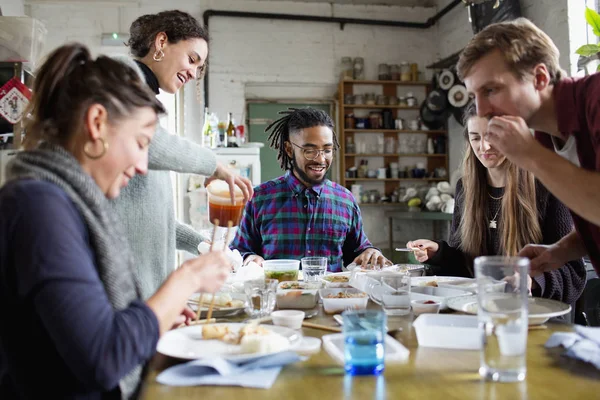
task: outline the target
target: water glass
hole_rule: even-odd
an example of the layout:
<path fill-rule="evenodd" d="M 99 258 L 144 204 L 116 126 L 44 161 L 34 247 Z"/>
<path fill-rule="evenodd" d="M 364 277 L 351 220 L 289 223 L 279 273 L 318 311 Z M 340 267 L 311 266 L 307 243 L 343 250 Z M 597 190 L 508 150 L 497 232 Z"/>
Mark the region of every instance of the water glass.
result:
<path fill-rule="evenodd" d="M 304 282 L 316 282 L 324 275 L 327 270 L 327 257 L 305 257 L 301 259 L 303 275 Z"/>
<path fill-rule="evenodd" d="M 524 381 L 526 374 L 526 351 L 528 327 L 528 301 L 529 293 L 527 283 L 530 263 L 528 258 L 521 257 L 485 256 L 476 258 L 474 264 L 478 290 L 478 318 L 483 341 L 482 346 L 479 371 L 481 376 L 488 380 L 504 382 Z"/>
<path fill-rule="evenodd" d="M 385 330 L 386 324 L 386 315 L 382 311 L 376 310 L 349 310 L 342 313 L 343 321 L 344 350 L 345 364 L 345 370 L 347 375 L 380 375 L 384 370 L 384 356 L 385 350 L 384 341 L 386 334 Z"/>
<path fill-rule="evenodd" d="M 271 314 L 275 307 L 276 301 L 276 292 L 279 281 L 275 279 L 259 279 L 244 282 L 244 288 L 247 299 L 245 309 L 246 313 L 252 318 L 259 318 Z"/>
<path fill-rule="evenodd" d="M 378 283 L 374 283 L 369 292 L 371 298 L 375 303 L 379 304 L 388 316 L 400 316 L 409 314 L 411 308 L 410 301 L 411 285 L 409 272 L 399 271 L 378 277 Z"/>

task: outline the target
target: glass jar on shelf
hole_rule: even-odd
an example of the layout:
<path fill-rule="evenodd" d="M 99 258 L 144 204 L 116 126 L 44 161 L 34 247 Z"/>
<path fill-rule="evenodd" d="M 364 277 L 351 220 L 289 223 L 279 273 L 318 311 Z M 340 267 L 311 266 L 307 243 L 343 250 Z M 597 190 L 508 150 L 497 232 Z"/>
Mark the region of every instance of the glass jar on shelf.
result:
<path fill-rule="evenodd" d="M 400 64 L 400 80 L 404 82 L 412 81 L 411 80 L 412 77 L 410 65 L 409 63 L 405 61 Z"/>
<path fill-rule="evenodd" d="M 381 80 L 390 80 L 390 66 L 387 64 L 382 64 L 384 63 L 378 65 L 378 79 Z"/>
<path fill-rule="evenodd" d="M 344 127 L 345 125 L 345 129 L 354 129 L 355 127 L 355 123 L 354 114 L 352 113 L 346 113 L 344 118 L 345 122 Z"/>
<path fill-rule="evenodd" d="M 347 136 L 346 139 L 346 153 L 351 154 L 355 154 L 356 152 L 356 146 L 354 142 L 354 140 L 352 136 Z"/>
<path fill-rule="evenodd" d="M 356 80 L 363 80 L 365 79 L 364 66 L 364 59 L 361 57 L 356 57 L 354 60 L 353 69 L 353 73 L 355 81 Z"/>
<path fill-rule="evenodd" d="M 373 93 L 367 93 L 365 96 L 365 104 L 368 105 L 375 105 L 376 103 L 376 95 Z"/>
<path fill-rule="evenodd" d="M 352 80 L 353 78 L 354 72 L 354 68 L 353 64 L 352 59 L 351 57 L 342 57 L 341 64 L 341 78 L 344 80 Z"/>
<path fill-rule="evenodd" d="M 413 93 L 412 92 L 408 92 L 406 96 L 406 100 L 408 108 L 409 107 L 416 107 L 417 105 L 417 100 Z"/>
<path fill-rule="evenodd" d="M 400 79 L 400 70 L 399 65 L 395 64 L 391 64 L 393 65 L 390 65 L 390 76 L 391 80 L 395 81 L 399 81 Z"/>
<path fill-rule="evenodd" d="M 398 106 L 405 107 L 409 106 L 408 105 L 406 97 L 400 96 L 398 102 Z"/>

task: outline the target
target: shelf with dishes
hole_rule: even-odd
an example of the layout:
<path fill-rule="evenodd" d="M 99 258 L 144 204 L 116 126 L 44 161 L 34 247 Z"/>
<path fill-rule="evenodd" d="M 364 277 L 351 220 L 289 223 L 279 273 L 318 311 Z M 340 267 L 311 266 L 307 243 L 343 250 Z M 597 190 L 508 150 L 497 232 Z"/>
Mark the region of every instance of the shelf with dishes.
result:
<path fill-rule="evenodd" d="M 382 154 L 378 153 L 345 153 L 344 156 L 347 157 L 447 157 L 447 154 L 436 154 L 416 153 L 412 154 L 398 153 L 386 153 Z"/>

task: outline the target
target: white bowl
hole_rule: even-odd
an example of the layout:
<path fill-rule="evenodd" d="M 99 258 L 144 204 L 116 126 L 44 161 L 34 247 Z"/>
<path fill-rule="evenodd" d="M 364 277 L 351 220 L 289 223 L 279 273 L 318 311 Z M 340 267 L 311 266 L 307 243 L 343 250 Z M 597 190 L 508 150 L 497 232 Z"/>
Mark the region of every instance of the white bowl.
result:
<path fill-rule="evenodd" d="M 414 314 L 417 315 L 428 313 L 435 314 L 439 313 L 441 305 L 440 301 L 430 300 L 412 300 L 411 303 L 412 309 Z"/>
<path fill-rule="evenodd" d="M 302 327 L 302 323 L 305 317 L 305 312 L 297 310 L 280 310 L 278 311 L 274 311 L 271 315 L 272 320 L 275 325 L 287 327 L 293 329 L 299 329 Z"/>

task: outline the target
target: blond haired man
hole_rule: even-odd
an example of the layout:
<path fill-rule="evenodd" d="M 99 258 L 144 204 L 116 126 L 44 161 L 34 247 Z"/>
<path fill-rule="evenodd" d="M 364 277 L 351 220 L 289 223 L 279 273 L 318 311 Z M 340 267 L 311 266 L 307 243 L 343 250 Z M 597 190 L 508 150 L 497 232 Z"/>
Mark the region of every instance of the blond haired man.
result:
<path fill-rule="evenodd" d="M 600 271 L 600 157 L 597 153 L 600 149 L 600 74 L 578 79 L 568 78 L 558 63 L 559 51 L 551 39 L 531 22 L 523 18 L 512 21 L 490 25 L 474 37 L 461 54 L 457 68 L 459 74 L 475 101 L 478 115 L 490 118 L 487 137 L 491 145 L 520 167 L 530 171 L 559 199 L 571 210 L 576 230 L 551 246 L 528 245 L 519 253 L 532 259 L 532 272 L 539 273 L 559 268 L 567 262 L 588 254 L 596 270 Z M 534 138 L 530 129 L 536 130 Z"/>

